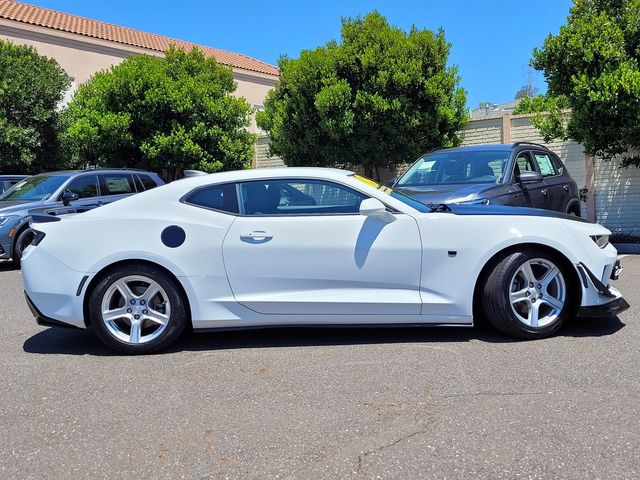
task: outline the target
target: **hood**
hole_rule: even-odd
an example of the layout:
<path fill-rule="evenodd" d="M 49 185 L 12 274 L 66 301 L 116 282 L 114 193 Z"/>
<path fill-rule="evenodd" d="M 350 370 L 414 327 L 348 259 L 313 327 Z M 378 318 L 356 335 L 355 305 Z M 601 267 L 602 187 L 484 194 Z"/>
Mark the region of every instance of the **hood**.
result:
<path fill-rule="evenodd" d="M 393 189 L 410 196 L 423 203 L 445 203 L 445 204 L 477 200 L 485 197 L 485 193 L 496 187 L 495 183 L 453 183 L 449 184 L 440 184 L 413 186 L 395 186 Z"/>
<path fill-rule="evenodd" d="M 27 210 L 41 205 L 41 201 L 4 201 L 0 201 L 0 215 L 6 215 Z"/>
<path fill-rule="evenodd" d="M 456 215 L 466 215 L 523 216 L 557 218 L 572 221 L 591 224 L 595 223 L 586 219 L 556 211 L 534 208 L 510 206 L 492 205 L 451 205 L 449 208 L 451 212 Z"/>

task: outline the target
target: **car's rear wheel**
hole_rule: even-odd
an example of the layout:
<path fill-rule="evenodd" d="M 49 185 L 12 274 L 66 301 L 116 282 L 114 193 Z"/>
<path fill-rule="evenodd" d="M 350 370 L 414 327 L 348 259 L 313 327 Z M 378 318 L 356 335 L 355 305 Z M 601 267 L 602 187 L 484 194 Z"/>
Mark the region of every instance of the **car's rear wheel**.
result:
<path fill-rule="evenodd" d="M 552 335 L 560 329 L 567 319 L 575 316 L 578 300 L 573 276 L 566 270 L 564 262 L 556 256 L 534 250 L 512 253 L 497 263 L 489 275 L 483 289 L 482 302 L 484 311 L 491 324 L 500 331 L 516 338 L 529 339 L 543 338 Z"/>
<path fill-rule="evenodd" d="M 150 353 L 166 347 L 173 343 L 184 329 L 187 321 L 187 315 L 184 300 L 174 280 L 160 269 L 149 265 L 127 265 L 107 275 L 96 285 L 89 298 L 89 310 L 91 325 L 96 334 L 106 345 L 123 353 L 132 354 Z"/>

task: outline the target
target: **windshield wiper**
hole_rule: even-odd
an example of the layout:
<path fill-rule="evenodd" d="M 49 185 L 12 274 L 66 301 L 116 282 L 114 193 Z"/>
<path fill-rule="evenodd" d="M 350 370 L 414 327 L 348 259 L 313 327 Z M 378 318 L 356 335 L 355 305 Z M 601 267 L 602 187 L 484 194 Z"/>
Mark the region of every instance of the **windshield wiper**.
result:
<path fill-rule="evenodd" d="M 430 203 L 425 204 L 430 208 L 432 212 L 437 212 L 442 213 L 451 212 L 451 211 L 450 207 L 446 204 L 440 203 L 438 204 Z"/>

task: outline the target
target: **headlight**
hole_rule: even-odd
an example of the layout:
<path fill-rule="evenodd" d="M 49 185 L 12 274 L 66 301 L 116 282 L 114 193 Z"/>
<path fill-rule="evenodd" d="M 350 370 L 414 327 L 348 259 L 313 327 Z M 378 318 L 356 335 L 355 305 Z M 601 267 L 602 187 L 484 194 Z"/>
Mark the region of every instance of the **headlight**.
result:
<path fill-rule="evenodd" d="M 19 217 L 14 215 L 11 215 L 7 216 L 0 216 L 0 227 L 4 226 L 5 224 L 11 220 Z"/>
<path fill-rule="evenodd" d="M 474 200 L 464 201 L 455 202 L 456 204 L 469 205 L 489 205 L 490 203 L 490 199 L 486 199 L 482 198 L 484 199 L 478 199 Z"/>
<path fill-rule="evenodd" d="M 609 235 L 592 235 L 591 238 L 598 246 L 598 247 L 602 248 L 606 247 L 609 243 Z"/>

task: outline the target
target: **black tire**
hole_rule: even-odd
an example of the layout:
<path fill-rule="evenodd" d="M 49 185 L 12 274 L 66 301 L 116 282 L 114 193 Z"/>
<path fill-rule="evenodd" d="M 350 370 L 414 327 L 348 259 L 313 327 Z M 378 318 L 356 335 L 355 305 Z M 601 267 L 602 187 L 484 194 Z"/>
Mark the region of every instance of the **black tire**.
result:
<path fill-rule="evenodd" d="M 14 263 L 19 266 L 21 261 L 22 255 L 27 246 L 31 244 L 34 238 L 34 233 L 30 228 L 26 228 L 19 233 L 16 239 L 14 246 L 12 258 Z"/>
<path fill-rule="evenodd" d="M 88 304 L 91 327 L 99 339 L 107 346 L 122 353 L 129 354 L 146 354 L 162 350 L 175 342 L 183 331 L 187 323 L 187 309 L 183 294 L 172 277 L 159 268 L 145 264 L 129 264 L 118 268 L 101 279 L 90 294 Z M 167 319 L 165 327 L 158 333 L 159 326 L 142 315 L 145 310 L 139 312 L 135 309 L 143 309 L 144 301 L 137 300 L 141 305 L 129 305 L 125 297 L 120 294 L 121 290 L 116 288 L 115 283 L 128 281 L 132 292 L 138 277 L 148 279 L 160 286 L 163 291 L 155 296 L 156 300 L 164 299 L 164 303 L 157 303 L 160 307 L 164 306 Z M 144 337 L 143 332 L 150 331 L 147 337 L 152 339 L 143 343 L 130 343 L 133 336 L 133 315 L 110 322 L 103 320 L 103 302 L 113 302 L 114 298 L 125 306 L 116 305 L 114 311 L 127 307 L 129 314 L 134 307 L 133 313 L 141 313 L 136 318 L 143 318 L 135 321 L 141 324 L 137 335 L 141 341 Z M 115 335 L 121 334 L 126 336 L 127 322 L 128 322 L 130 342 Z M 140 288 L 144 288 L 144 281 L 139 281 Z M 148 306 L 149 310 L 155 313 L 154 309 Z M 104 298 L 108 293 L 111 298 Z M 116 298 L 119 294 L 123 299 Z M 169 312 L 165 310 L 169 305 Z M 150 300 L 147 305 L 152 305 Z"/>
<path fill-rule="evenodd" d="M 531 340 L 548 337 L 556 333 L 566 321 L 574 317 L 577 313 L 579 298 L 575 277 L 566 267 L 566 262 L 556 256 L 533 249 L 510 254 L 499 261 L 489 273 L 481 295 L 483 310 L 489 322 L 499 331 L 515 338 Z M 549 293 L 542 281 L 546 272 L 554 272 L 548 265 L 553 265 L 558 269 L 558 273 L 551 281 Z M 531 271 L 535 268 L 540 279 L 525 285 L 527 264 Z M 546 313 L 545 318 L 539 319 L 541 313 Z M 557 296 L 563 297 L 563 302 L 559 302 Z M 532 307 L 538 312 L 532 315 Z M 554 302 L 554 306 L 546 302 Z M 535 288 L 542 285 L 541 289 Z"/>

